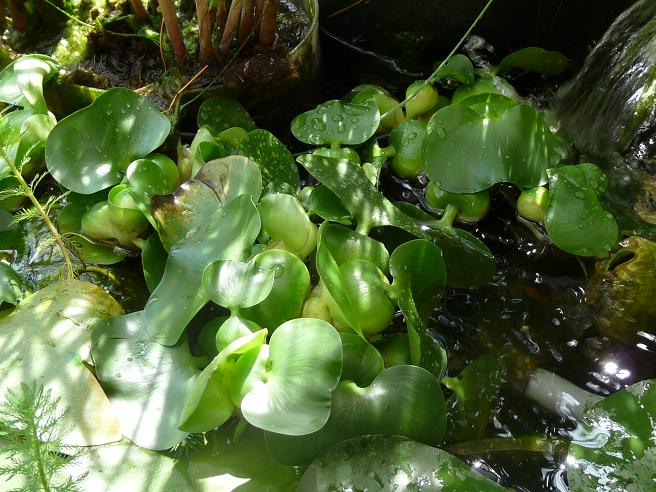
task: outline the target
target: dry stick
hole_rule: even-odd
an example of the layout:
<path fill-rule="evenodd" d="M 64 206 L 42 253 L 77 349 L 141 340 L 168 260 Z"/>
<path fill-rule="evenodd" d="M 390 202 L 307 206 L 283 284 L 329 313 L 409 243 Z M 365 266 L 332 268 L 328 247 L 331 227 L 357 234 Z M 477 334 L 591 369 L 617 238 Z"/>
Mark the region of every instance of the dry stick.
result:
<path fill-rule="evenodd" d="M 229 12 L 227 18 L 219 48 L 219 55 L 221 59 L 225 59 L 229 52 L 234 34 L 238 27 L 242 8 L 242 0 L 232 0 Z"/>
<path fill-rule="evenodd" d="M 188 53 L 183 41 L 176 13 L 175 5 L 173 0 L 158 0 L 160 8 L 167 32 L 178 66 L 182 66 L 188 59 Z"/>
<path fill-rule="evenodd" d="M 260 27 L 260 31 L 259 44 L 263 46 L 271 46 L 275 39 L 275 34 L 277 22 L 278 5 L 279 1 L 277 0 L 265 0 L 264 5 L 263 16 Z"/>
<path fill-rule="evenodd" d="M 148 15 L 146 10 L 141 0 L 131 0 L 131 5 L 137 19 L 141 21 L 148 21 Z"/>
<path fill-rule="evenodd" d="M 163 18 L 160 26 L 159 37 L 159 47 L 160 55 L 164 70 L 166 73 L 167 69 L 166 61 L 163 49 L 163 35 L 165 24 L 164 25 L 164 20 Z"/>
<path fill-rule="evenodd" d="M 240 24 L 239 29 L 239 37 L 238 41 L 240 46 L 245 45 L 249 37 L 254 25 L 254 0 L 243 0 L 242 7 Z"/>
<path fill-rule="evenodd" d="M 205 65 L 182 87 L 177 91 L 168 108 L 166 112 L 171 113 L 176 102 L 180 95 L 208 68 L 208 65 Z"/>
<path fill-rule="evenodd" d="M 326 16 L 326 20 L 328 20 L 340 15 L 350 10 L 360 4 L 364 2 L 366 0 L 358 0 L 353 3 L 346 6 Z"/>
<path fill-rule="evenodd" d="M 209 4 L 208 0 L 196 0 L 196 10 L 199 29 L 199 50 L 200 60 L 202 64 L 207 64 L 211 62 L 214 55 L 212 44 L 212 31 L 209 25 L 209 17 L 208 13 L 209 9 Z"/>

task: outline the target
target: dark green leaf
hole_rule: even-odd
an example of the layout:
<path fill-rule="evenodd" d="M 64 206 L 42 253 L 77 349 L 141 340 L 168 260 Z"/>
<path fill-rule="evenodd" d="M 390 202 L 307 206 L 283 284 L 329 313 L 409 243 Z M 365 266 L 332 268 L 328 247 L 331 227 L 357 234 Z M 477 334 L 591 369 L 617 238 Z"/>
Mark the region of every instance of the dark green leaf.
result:
<path fill-rule="evenodd" d="M 463 462 L 447 452 L 398 436 L 384 436 L 366 436 L 346 441 L 330 449 L 314 461 L 305 473 L 297 489 L 298 492 L 361 490 L 421 490 L 459 492 L 474 492 L 503 491 L 507 490 L 472 470 L 470 465 Z"/>
<path fill-rule="evenodd" d="M 567 57 L 563 54 L 557 51 L 550 51 L 537 47 L 526 47 L 507 55 L 499 64 L 496 68 L 498 74 L 513 68 L 519 68 L 528 72 L 535 72 L 550 76 L 558 75 L 566 70 L 568 63 Z"/>
<path fill-rule="evenodd" d="M 326 186 L 321 185 L 313 189 L 307 201 L 304 205 L 310 214 L 315 214 L 326 220 L 337 222 L 347 225 L 351 223 L 349 212 L 345 209 L 338 197 Z"/>
<path fill-rule="evenodd" d="M 343 355 L 343 367 L 341 376 L 341 380 L 349 380 L 355 382 L 358 386 L 363 387 L 369 386 L 378 374 L 383 371 L 385 367 L 383 358 L 376 348 L 357 334 L 344 332 L 339 333 L 342 341 Z"/>
<path fill-rule="evenodd" d="M 26 287 L 20 275 L 9 265 L 1 261 L 0 262 L 0 304 L 5 302 L 11 304 L 16 305 L 23 297 Z"/>
<path fill-rule="evenodd" d="M 545 216 L 545 227 L 551 239 L 560 249 L 579 256 L 605 256 L 616 243 L 619 237 L 619 228 L 613 216 L 603 208 L 599 200 L 607 188 L 607 178 L 595 164 L 586 164 L 562 166 L 549 172 L 549 183 L 550 197 Z"/>
<path fill-rule="evenodd" d="M 257 127 L 244 107 L 238 102 L 231 98 L 223 96 L 216 96 L 208 99 L 202 103 L 198 111 L 197 122 L 199 128 L 203 126 L 209 127 L 214 135 L 216 136 L 223 131 L 233 127 L 240 127 L 248 131 L 255 130 Z"/>
<path fill-rule="evenodd" d="M 149 292 L 153 292 L 163 277 L 168 256 L 168 252 L 164 249 L 157 233 L 153 233 L 146 241 L 141 253 L 142 264 L 144 276 Z"/>
<path fill-rule="evenodd" d="M 447 442 L 460 442 L 477 440 L 483 437 L 490 418 L 490 412 L 497 394 L 507 381 L 508 371 L 506 359 L 495 354 L 481 357 L 475 360 L 463 370 L 459 376 L 454 378 L 444 378 L 444 383 L 453 393 L 447 403 L 449 415 L 447 422 Z"/>
<path fill-rule="evenodd" d="M 53 176 L 63 187 L 79 193 L 88 194 L 107 188 L 120 182 L 130 163 L 134 160 L 145 156 L 161 145 L 169 134 L 171 124 L 148 99 L 124 88 L 113 88 L 99 96 L 91 105 L 76 112 L 60 121 L 50 133 L 46 147 L 46 163 Z"/>
<path fill-rule="evenodd" d="M 397 208 L 375 188 L 361 167 L 345 159 L 337 159 L 315 155 L 305 154 L 296 159 L 318 180 L 336 194 L 352 217 L 356 219 L 358 224 L 358 230 L 367 232 L 372 227 L 388 225 L 397 227 L 418 237 L 427 237 L 425 232 L 408 216 Z"/>
<path fill-rule="evenodd" d="M 440 249 L 430 241 L 418 239 L 406 243 L 396 248 L 390 259 L 390 270 L 394 279 L 393 289 L 397 294 L 399 306 L 404 314 L 408 331 L 408 340 L 412 363 L 428 370 L 437 378 L 442 378 L 446 367 L 446 352 L 433 337 L 426 324 L 428 316 L 437 303 L 446 285 L 446 270 Z"/>
<path fill-rule="evenodd" d="M 467 85 L 470 85 L 474 83 L 475 76 L 473 66 L 471 62 L 467 56 L 460 54 L 456 54 L 448 59 L 435 75 L 434 79 L 437 80 L 453 79 Z"/>
<path fill-rule="evenodd" d="M 248 157 L 257 163 L 262 177 L 263 186 L 265 187 L 272 182 L 284 182 L 289 184 L 296 190 L 299 186 L 300 180 L 297 166 L 292 155 L 284 144 L 277 139 L 274 135 L 267 131 L 263 130 L 254 130 L 249 133 L 241 140 L 237 149 L 237 153 Z"/>

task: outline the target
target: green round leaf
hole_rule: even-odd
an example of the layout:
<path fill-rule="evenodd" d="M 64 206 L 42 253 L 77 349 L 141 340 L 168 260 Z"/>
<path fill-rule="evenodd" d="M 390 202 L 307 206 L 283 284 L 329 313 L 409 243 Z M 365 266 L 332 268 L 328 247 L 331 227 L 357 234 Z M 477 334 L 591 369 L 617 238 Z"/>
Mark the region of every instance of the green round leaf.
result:
<path fill-rule="evenodd" d="M 241 409 L 244 416 L 251 424 L 269 431 L 291 435 L 302 435 L 317 431 L 326 423 L 331 412 L 331 395 L 339 380 L 342 369 L 342 346 L 340 336 L 329 323 L 316 319 L 302 318 L 286 322 L 277 328 L 271 337 L 269 347 L 269 357 L 265 374 L 254 381 L 246 381 L 252 388 L 244 397 L 241 403 Z"/>
<path fill-rule="evenodd" d="M 513 68 L 519 68 L 529 72 L 535 72 L 550 76 L 557 75 L 565 71 L 568 65 L 568 60 L 565 55 L 557 51 L 550 51 L 537 47 L 526 47 L 505 56 L 495 70 L 498 74 Z"/>
<path fill-rule="evenodd" d="M 159 112 L 152 102 L 128 89 L 120 88 L 113 88 L 99 96 L 91 105 L 76 112 L 60 121 L 50 133 L 46 147 L 46 163 L 50 172 L 59 183 L 66 188 L 79 193 L 88 194 L 104 189 L 120 182 L 131 162 L 150 153 L 162 144 L 168 135 L 171 127 L 168 119 Z"/>
<path fill-rule="evenodd" d="M 256 163 L 247 157 L 243 156 L 229 156 L 207 162 L 196 174 L 195 179 L 208 185 L 214 190 L 222 205 L 241 195 L 250 195 L 255 203 L 259 200 L 262 190 L 262 177 Z"/>
<path fill-rule="evenodd" d="M 147 320 L 142 310 L 125 316 L 117 317 L 98 323 L 92 334 L 92 354 L 96 367 L 96 374 L 108 397 L 119 421 L 123 435 L 138 445 L 153 450 L 167 449 L 183 441 L 188 433 L 179 430 L 177 424 L 183 408 L 190 378 L 199 374 L 186 341 L 172 347 L 166 347 L 153 340 L 146 330 Z"/>
<path fill-rule="evenodd" d="M 238 102 L 231 98 L 223 96 L 216 96 L 208 99 L 202 103 L 198 111 L 197 120 L 198 127 L 207 126 L 215 136 L 223 131 L 233 127 L 240 127 L 248 131 L 256 130 L 256 126 L 246 109 Z"/>
<path fill-rule="evenodd" d="M 579 256 L 605 256 L 619 239 L 619 227 L 613 216 L 603 208 L 599 200 L 607 186 L 607 178 L 601 170 L 593 164 L 586 164 L 563 166 L 549 172 L 549 201 L 544 220 L 546 229 L 551 239 L 560 249 Z"/>
<path fill-rule="evenodd" d="M 215 303 L 233 310 L 243 307 L 250 307 L 263 301 L 269 294 L 273 286 L 275 272 L 273 268 L 267 269 L 261 268 L 255 260 L 245 262 L 230 260 L 225 260 L 212 263 L 206 267 L 203 276 L 203 287 L 210 299 Z"/>
<path fill-rule="evenodd" d="M 262 176 L 263 187 L 265 187 L 272 182 L 284 182 L 289 184 L 296 190 L 299 186 L 300 180 L 297 166 L 293 156 L 284 144 L 277 139 L 274 135 L 267 131 L 263 130 L 254 130 L 249 133 L 241 140 L 237 149 L 237 153 L 248 157 L 257 163 Z"/>
<path fill-rule="evenodd" d="M 472 85 L 463 85 L 457 88 L 453 95 L 451 100 L 452 104 L 456 104 L 472 96 L 482 94 L 498 94 L 509 98 L 518 103 L 522 100 L 512 85 L 508 81 L 501 77 L 493 76 L 479 79 Z"/>
<path fill-rule="evenodd" d="M 315 214 L 326 220 L 336 222 L 347 225 L 351 223 L 349 212 L 345 209 L 340 200 L 328 187 L 321 185 L 313 189 L 310 193 L 308 198 L 302 202 L 309 214 Z"/>
<path fill-rule="evenodd" d="M 409 120 L 403 122 L 395 127 L 390 133 L 390 142 L 396 151 L 391 163 L 392 169 L 395 174 L 403 178 L 414 179 L 422 166 L 421 154 L 422 144 L 426 131 L 426 124 L 415 120 Z"/>
<path fill-rule="evenodd" d="M 656 401 L 656 380 L 647 380 L 635 384 L 611 395 L 595 405 L 585 413 L 579 426 L 573 433 L 573 439 L 567 459 L 568 479 L 571 492 L 585 492 L 593 490 L 609 490 L 627 492 L 636 492 L 652 490 L 654 481 L 654 470 L 656 466 L 656 446 L 654 442 Z"/>
<path fill-rule="evenodd" d="M 433 375 L 421 368 L 414 366 L 395 366 L 381 372 L 368 387 L 361 388 L 351 381 L 341 381 L 333 393 L 332 409 L 327 423 L 320 431 L 304 436 L 287 436 L 270 432 L 266 434 L 267 446 L 274 457 L 285 464 L 306 464 L 335 444 L 354 437 L 370 434 L 393 434 L 407 437 L 429 444 L 437 444 L 444 434 L 446 423 L 446 414 L 443 394 L 439 384 Z"/>
<path fill-rule="evenodd" d="M 241 310 L 241 315 L 268 329 L 271 334 L 278 326 L 287 321 L 300 317 L 304 302 L 310 289 L 310 275 L 306 266 L 298 257 L 286 251 L 273 249 L 258 254 L 254 259 L 257 266 L 262 269 L 273 271 L 274 277 L 272 289 L 266 298 L 258 304 Z"/>
<path fill-rule="evenodd" d="M 144 232 L 148 227 L 148 221 L 133 199 L 128 184 L 120 184 L 112 188 L 109 193 L 107 200 L 110 220 L 118 227 L 125 229 L 131 229 L 139 232 Z"/>
<path fill-rule="evenodd" d="M 363 105 L 347 103 L 340 100 L 333 100 L 321 104 L 314 109 L 297 116 L 292 122 L 291 129 L 295 137 L 302 142 L 314 145 L 357 145 L 363 143 L 373 136 L 380 122 L 380 112 L 375 105 Z"/>
<path fill-rule="evenodd" d="M 534 187 L 546 183 L 546 169 L 557 165 L 564 156 L 565 150 L 563 141 L 552 133 L 539 112 L 529 105 L 514 106 L 499 115 L 483 117 L 475 111 L 459 104 L 453 104 L 438 111 L 430 120 L 423 143 L 422 153 L 426 174 L 444 190 L 455 193 L 473 193 L 484 190 L 499 182 L 510 182 L 522 187 Z"/>
<path fill-rule="evenodd" d="M 384 244 L 368 236 L 359 233 L 341 225 L 326 223 L 322 228 L 322 234 L 321 239 L 323 244 L 328 247 L 337 264 L 341 265 L 351 260 L 358 259 L 365 260 L 372 263 L 384 273 L 389 272 L 389 253 Z"/>
<path fill-rule="evenodd" d="M 472 470 L 470 466 L 447 452 L 398 436 L 380 436 L 364 436 L 346 441 L 330 449 L 315 460 L 305 473 L 297 489 L 298 492 L 361 490 L 365 491 L 383 490 L 408 491 L 415 490 L 461 492 L 501 492 L 507 490 Z"/>
<path fill-rule="evenodd" d="M 0 304 L 4 303 L 4 302 L 15 305 L 23 298 L 23 292 L 27 289 L 21 276 L 9 265 L 1 261 L 0 262 Z"/>
<path fill-rule="evenodd" d="M 151 203 L 153 195 L 166 195 L 174 192 L 179 184 L 180 177 L 177 166 L 172 160 L 165 156 L 160 154 L 152 154 L 142 159 L 138 159 L 132 162 L 127 169 L 126 174 L 129 185 L 128 190 L 137 207 L 155 228 L 157 224 L 151 212 Z"/>

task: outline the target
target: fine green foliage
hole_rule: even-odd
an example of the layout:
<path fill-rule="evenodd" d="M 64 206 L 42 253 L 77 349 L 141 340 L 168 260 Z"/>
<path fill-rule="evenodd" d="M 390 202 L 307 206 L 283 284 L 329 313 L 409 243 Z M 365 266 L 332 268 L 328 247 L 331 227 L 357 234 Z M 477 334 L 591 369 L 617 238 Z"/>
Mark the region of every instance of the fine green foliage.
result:
<path fill-rule="evenodd" d="M 159 147 L 167 137 L 171 128 L 168 119 L 158 111 L 152 102 L 128 89 L 120 88 L 113 88 L 100 95 L 91 105 L 80 110 L 61 120 L 50 133 L 46 147 L 46 164 L 53 177 L 65 188 L 79 193 L 90 194 L 119 183 L 125 174 L 128 167 L 132 161 L 145 156 Z"/>
<path fill-rule="evenodd" d="M 615 490 L 625 492 L 635 492 L 652 489 L 656 456 L 656 447 L 653 440 L 654 430 L 654 409 L 656 409 L 656 392 L 654 380 L 647 380 L 632 385 L 607 397 L 586 411 L 580 424 L 573 434 L 573 439 L 567 460 L 569 484 L 573 492 L 582 492 L 592 490 Z"/>
<path fill-rule="evenodd" d="M 472 470 L 470 466 L 447 452 L 398 436 L 365 436 L 344 442 L 328 450 L 313 462 L 304 474 L 297 490 L 301 492 L 311 492 L 319 490 L 419 490 L 465 492 L 475 491 L 480 492 L 504 491 L 505 489 Z"/>
<path fill-rule="evenodd" d="M 61 423 L 66 421 L 66 409 L 62 408 L 60 399 L 52 395 L 50 390 L 46 390 L 35 382 L 29 384 L 22 381 L 18 388 L 8 390 L 5 394 L 5 398 L 0 408 L 0 455 L 4 455 L 5 460 L 0 463 L 0 477 L 10 480 L 15 477 L 20 477 L 22 486 L 14 488 L 10 492 L 32 492 L 36 491 L 55 492 L 80 492 L 79 483 L 86 477 L 83 475 L 74 477 L 66 473 L 71 462 L 79 457 L 79 452 L 64 445 L 63 438 L 67 430 Z"/>
<path fill-rule="evenodd" d="M 611 248 L 616 244 L 619 236 L 619 228 L 614 216 L 604 209 L 600 201 L 606 189 L 608 181 L 603 172 L 594 164 L 585 163 L 574 166 L 562 166 L 549 172 L 550 195 L 544 221 L 546 229 L 552 240 L 560 249 L 579 256 L 606 256 Z"/>

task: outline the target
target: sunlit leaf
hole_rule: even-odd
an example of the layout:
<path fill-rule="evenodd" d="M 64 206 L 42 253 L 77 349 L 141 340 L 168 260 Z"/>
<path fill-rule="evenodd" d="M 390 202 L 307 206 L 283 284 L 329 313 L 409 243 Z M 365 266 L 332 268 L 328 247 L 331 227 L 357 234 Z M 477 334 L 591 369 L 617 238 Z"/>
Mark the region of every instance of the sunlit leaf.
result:
<path fill-rule="evenodd" d="M 266 435 L 267 446 L 274 457 L 285 464 L 306 464 L 335 444 L 354 437 L 370 434 L 392 434 L 408 437 L 429 444 L 437 444 L 443 436 L 446 424 L 444 398 L 438 382 L 427 370 L 414 366 L 395 366 L 381 372 L 368 387 L 361 388 L 351 381 L 341 381 L 333 393 L 332 407 L 328 421 L 319 431 L 303 436 L 286 436 L 269 432 Z"/>
<path fill-rule="evenodd" d="M 322 103 L 314 109 L 297 116 L 292 122 L 291 127 L 292 132 L 297 139 L 307 144 L 320 145 L 329 145 L 333 144 L 346 145 L 357 145 L 365 142 L 374 134 L 380 122 L 380 113 L 376 105 L 365 105 L 346 103 L 340 100 L 333 100 Z"/>
<path fill-rule="evenodd" d="M 161 145 L 168 135 L 171 127 L 167 118 L 159 112 L 152 102 L 128 89 L 120 88 L 112 88 L 101 95 L 89 106 L 82 109 L 61 120 L 50 133 L 46 147 L 46 163 L 50 172 L 59 183 L 66 188 L 79 193 L 90 194 L 119 183 L 131 162 L 147 155 Z"/>
<path fill-rule="evenodd" d="M 256 130 L 256 126 L 246 109 L 238 102 L 231 98 L 223 96 L 216 96 L 208 99 L 202 103 L 198 111 L 197 122 L 199 128 L 203 126 L 209 127 L 215 136 L 227 129 L 234 127 L 240 127 L 248 131 Z"/>
<path fill-rule="evenodd" d="M 274 135 L 267 131 L 263 130 L 253 130 L 242 138 L 237 149 L 237 153 L 248 157 L 258 164 L 262 178 L 264 188 L 271 182 L 284 182 L 290 184 L 294 189 L 298 188 L 300 180 L 296 163 L 293 156 L 284 144 L 277 139 Z"/>

